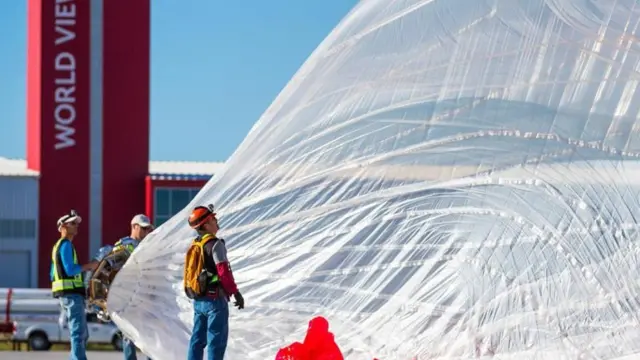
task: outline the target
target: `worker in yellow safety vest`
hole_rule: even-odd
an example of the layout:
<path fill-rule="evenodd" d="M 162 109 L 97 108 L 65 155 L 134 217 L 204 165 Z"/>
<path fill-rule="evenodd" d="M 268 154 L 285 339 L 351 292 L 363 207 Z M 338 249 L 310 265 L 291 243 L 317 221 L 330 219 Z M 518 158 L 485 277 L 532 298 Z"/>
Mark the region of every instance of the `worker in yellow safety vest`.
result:
<path fill-rule="evenodd" d="M 59 218 L 57 224 L 60 238 L 55 244 L 52 251 L 52 264 L 50 273 L 53 296 L 58 299 L 65 314 L 70 333 L 71 351 L 70 360 L 86 360 L 86 346 L 88 338 L 88 332 L 85 311 L 86 307 L 85 302 L 86 292 L 83 277 L 83 271 L 95 270 L 98 264 L 97 260 L 84 265 L 79 265 L 78 258 L 73 242 L 82 218 L 72 209 L 69 213 Z"/>

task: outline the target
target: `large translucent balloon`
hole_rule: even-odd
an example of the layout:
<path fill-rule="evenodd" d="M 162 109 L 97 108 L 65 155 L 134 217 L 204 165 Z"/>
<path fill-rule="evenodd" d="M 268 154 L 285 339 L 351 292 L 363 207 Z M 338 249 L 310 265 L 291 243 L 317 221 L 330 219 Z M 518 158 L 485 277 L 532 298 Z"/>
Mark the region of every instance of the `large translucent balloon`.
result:
<path fill-rule="evenodd" d="M 279 348 L 303 337 L 309 320 L 316 314 L 326 317 L 347 359 L 471 358 L 494 353 L 508 359 L 618 359 L 640 352 L 638 215 L 640 138 L 639 133 L 640 6 L 636 0 L 372 0 L 360 2 L 314 52 L 256 124 L 222 171 L 213 178 L 188 207 L 213 202 L 218 208 L 232 263 L 248 306 L 244 311 L 232 310 L 229 359 L 272 359 Z M 109 299 L 116 323 L 155 359 L 184 359 L 192 321 L 191 306 L 183 294 L 181 283 L 183 256 L 194 233 L 186 226 L 187 208 L 151 234 L 119 274 Z"/>

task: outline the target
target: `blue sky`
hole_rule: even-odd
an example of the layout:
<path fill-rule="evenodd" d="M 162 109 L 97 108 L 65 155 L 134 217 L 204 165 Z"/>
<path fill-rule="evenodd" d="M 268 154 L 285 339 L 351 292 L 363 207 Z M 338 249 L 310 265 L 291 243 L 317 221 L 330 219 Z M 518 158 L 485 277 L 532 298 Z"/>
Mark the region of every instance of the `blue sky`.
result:
<path fill-rule="evenodd" d="M 227 1 L 223 2 L 207 0 L 171 1 L 153 1 L 151 53 L 151 160 L 184 160 L 223 161 L 230 156 L 246 135 L 251 127 L 314 49 L 357 2 L 353 0 L 328 1 L 324 0 Z M 6 1 L 0 14 L 0 82 L 0 156 L 24 159 L 26 146 L 25 97 L 26 49 L 26 0 Z M 199 151 L 193 144 L 211 143 L 210 151 Z"/>

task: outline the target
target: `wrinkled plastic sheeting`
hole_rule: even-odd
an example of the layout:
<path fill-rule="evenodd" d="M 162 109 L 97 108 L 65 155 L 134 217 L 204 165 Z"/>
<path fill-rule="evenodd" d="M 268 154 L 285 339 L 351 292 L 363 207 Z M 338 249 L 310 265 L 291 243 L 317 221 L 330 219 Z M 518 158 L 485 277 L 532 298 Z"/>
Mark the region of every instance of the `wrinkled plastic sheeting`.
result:
<path fill-rule="evenodd" d="M 272 359 L 283 344 L 290 344 L 303 335 L 307 320 L 320 313 L 327 317 L 347 359 L 473 358 L 494 353 L 502 359 L 584 358 L 619 359 L 640 352 L 638 226 L 640 165 L 638 69 L 640 65 L 640 7 L 636 0 L 597 1 L 593 0 L 372 0 L 360 2 L 324 40 L 268 108 L 227 163 L 184 210 L 157 229 L 141 246 L 117 277 L 108 302 L 116 323 L 156 360 L 184 358 L 192 325 L 192 306 L 183 295 L 181 280 L 184 255 L 193 235 L 186 222 L 188 210 L 197 204 L 216 204 L 233 267 L 248 306 L 243 311 L 231 310 L 228 356 L 232 359 Z"/>

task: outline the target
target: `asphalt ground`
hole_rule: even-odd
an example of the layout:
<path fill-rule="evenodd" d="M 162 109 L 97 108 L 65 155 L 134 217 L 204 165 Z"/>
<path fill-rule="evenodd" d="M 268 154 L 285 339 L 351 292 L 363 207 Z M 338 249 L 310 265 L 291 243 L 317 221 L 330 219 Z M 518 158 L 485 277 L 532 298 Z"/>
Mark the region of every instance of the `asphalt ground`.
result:
<path fill-rule="evenodd" d="M 20 352 L 8 351 L 0 351 L 0 360 L 69 360 L 69 353 L 65 351 L 33 352 L 24 351 Z M 87 358 L 91 360 L 123 360 L 123 354 L 120 352 L 115 352 L 102 351 L 98 352 L 87 352 Z M 140 353 L 137 359 L 145 359 Z"/>

